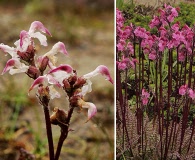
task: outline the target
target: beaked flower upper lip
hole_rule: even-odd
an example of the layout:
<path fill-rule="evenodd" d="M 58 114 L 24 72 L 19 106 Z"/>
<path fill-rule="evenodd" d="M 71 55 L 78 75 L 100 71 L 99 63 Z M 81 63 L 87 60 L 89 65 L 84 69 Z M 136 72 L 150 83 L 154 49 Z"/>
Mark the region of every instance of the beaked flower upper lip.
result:
<path fill-rule="evenodd" d="M 103 65 L 99 65 L 95 70 L 87 74 L 86 74 L 82 76 L 86 79 L 89 79 L 98 75 L 98 74 L 102 74 L 100 75 L 105 76 L 105 79 L 109 81 L 113 84 L 113 80 L 112 79 L 109 71 L 107 67 Z"/>

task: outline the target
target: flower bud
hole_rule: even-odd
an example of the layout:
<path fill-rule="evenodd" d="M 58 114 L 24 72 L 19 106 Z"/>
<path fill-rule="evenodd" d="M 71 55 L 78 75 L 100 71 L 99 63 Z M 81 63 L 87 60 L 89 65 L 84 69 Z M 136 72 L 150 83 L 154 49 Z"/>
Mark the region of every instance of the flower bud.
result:
<path fill-rule="evenodd" d="M 72 89 L 71 88 L 70 84 L 67 79 L 64 79 L 62 83 L 63 83 L 63 88 L 66 90 Z"/>
<path fill-rule="evenodd" d="M 33 66 L 29 66 L 29 68 L 26 74 L 30 77 L 34 79 L 38 78 L 40 76 L 40 72 L 37 68 Z"/>
<path fill-rule="evenodd" d="M 76 89 L 81 88 L 86 82 L 86 80 L 81 77 L 79 77 L 73 86 L 75 90 Z"/>
<path fill-rule="evenodd" d="M 52 124 L 57 125 L 65 124 L 66 122 L 67 115 L 64 110 L 62 110 L 57 107 L 55 107 L 53 112 L 51 116 L 50 115 L 50 120 Z"/>
<path fill-rule="evenodd" d="M 70 102 L 70 106 L 73 107 L 79 107 L 79 104 L 78 103 L 81 98 L 79 97 L 81 96 L 72 96 L 69 101 Z"/>
<path fill-rule="evenodd" d="M 70 85 L 74 85 L 77 80 L 77 76 L 75 75 L 73 76 L 72 76 L 68 78 L 68 83 L 69 81 Z"/>
<path fill-rule="evenodd" d="M 33 46 L 31 45 L 29 45 L 26 51 L 27 52 L 23 52 L 17 51 L 17 53 L 21 59 L 29 63 L 29 64 L 33 64 L 34 62 L 35 50 Z"/>
<path fill-rule="evenodd" d="M 48 64 L 49 60 L 49 59 L 46 55 L 45 58 L 44 56 L 42 60 L 39 68 L 40 72 L 43 72 L 46 68 Z"/>

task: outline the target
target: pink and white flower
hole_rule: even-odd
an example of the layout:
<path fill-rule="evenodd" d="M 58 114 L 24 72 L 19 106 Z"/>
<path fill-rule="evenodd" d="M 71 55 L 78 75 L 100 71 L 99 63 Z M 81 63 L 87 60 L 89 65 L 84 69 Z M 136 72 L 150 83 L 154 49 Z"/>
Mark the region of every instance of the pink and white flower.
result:
<path fill-rule="evenodd" d="M 50 51 L 49 50 L 46 54 L 45 53 L 43 57 L 47 56 L 51 61 L 53 64 L 54 65 L 57 61 L 57 57 L 54 56 L 58 53 L 61 53 L 65 55 L 68 55 L 68 53 L 64 44 L 65 43 L 59 42 L 55 44 Z"/>
<path fill-rule="evenodd" d="M 29 66 L 26 66 L 23 62 L 22 64 L 18 58 L 13 58 L 9 60 L 8 60 L 4 69 L 3 68 L 2 76 L 5 72 L 10 71 L 8 72 L 12 75 L 14 74 L 27 72 L 29 68 Z"/>
<path fill-rule="evenodd" d="M 51 100 L 52 99 L 61 97 L 60 96 L 60 95 L 55 89 L 53 86 L 61 87 L 61 86 L 57 80 L 52 76 L 48 74 L 49 75 L 40 76 L 36 79 L 35 79 L 33 83 L 29 89 L 29 94 L 30 92 L 30 91 L 40 86 L 41 85 L 48 86 L 49 88 L 49 92 Z"/>
<path fill-rule="evenodd" d="M 42 23 L 38 21 L 33 21 L 35 22 L 32 22 L 28 32 L 24 30 L 20 32 L 20 39 L 14 43 L 16 46 L 18 51 L 23 52 L 25 52 L 27 49 L 29 45 L 34 45 L 33 42 L 32 38 L 36 38 L 40 41 L 41 45 L 46 46 L 47 46 L 47 39 L 45 35 L 41 33 L 49 34 L 47 35 L 51 36 L 51 35 L 47 28 L 46 29 Z M 42 32 L 39 32 L 40 31 Z"/>
<path fill-rule="evenodd" d="M 93 71 L 89 73 L 82 76 L 85 80 L 86 78 L 86 82 L 85 84 L 82 88 L 80 93 L 78 93 L 78 95 L 82 95 L 83 96 L 92 91 L 92 86 L 91 88 L 92 82 L 90 80 L 91 78 L 96 76 L 100 74 L 105 77 L 105 79 L 109 81 L 113 84 L 113 80 L 112 80 L 111 76 L 107 67 L 103 65 L 98 66 L 94 71 Z"/>
<path fill-rule="evenodd" d="M 95 105 L 93 103 L 89 102 L 85 102 L 84 100 L 80 99 L 79 102 L 79 106 L 82 108 L 87 108 L 88 110 L 88 118 L 86 122 L 87 122 L 97 113 L 97 109 Z"/>
<path fill-rule="evenodd" d="M 48 73 L 49 74 L 53 74 L 53 76 L 61 85 L 62 87 L 63 85 L 63 80 L 71 76 L 72 74 L 73 76 L 73 69 L 70 65 L 66 64 L 61 65 L 58 67 L 53 66 L 50 62 L 49 66 L 52 68 Z"/>

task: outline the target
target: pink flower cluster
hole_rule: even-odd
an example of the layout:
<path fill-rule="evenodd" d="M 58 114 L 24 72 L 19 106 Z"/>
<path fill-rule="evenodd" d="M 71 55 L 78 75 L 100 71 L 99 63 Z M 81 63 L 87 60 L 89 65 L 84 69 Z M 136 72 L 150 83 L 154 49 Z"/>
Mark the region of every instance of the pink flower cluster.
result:
<path fill-rule="evenodd" d="M 169 5 L 166 5 L 165 3 L 164 8 L 165 9 L 159 9 L 159 14 L 161 15 L 157 16 L 154 16 L 152 20 L 149 24 L 150 28 L 154 28 L 155 27 L 159 28 L 162 25 L 167 25 L 175 20 L 173 19 L 178 16 L 178 14 L 179 8 L 175 8 Z"/>
<path fill-rule="evenodd" d="M 117 40 L 117 50 L 122 53 L 121 60 L 120 58 L 118 62 L 117 60 L 117 65 L 118 69 L 122 71 L 129 68 L 135 68 L 135 63 L 138 61 L 134 58 L 132 58 L 132 56 L 134 52 L 134 48 L 132 43 L 127 40 L 131 37 L 133 37 L 133 27 L 132 25 L 128 26 L 124 26 L 124 20 L 125 20 L 123 16 L 121 11 L 117 9 L 116 10 L 116 22 Z"/>
<path fill-rule="evenodd" d="M 96 114 L 97 110 L 95 105 L 90 102 L 86 102 L 83 100 L 84 96 L 92 90 L 91 86 L 92 86 L 91 78 L 97 75 L 104 75 L 105 79 L 113 83 L 113 81 L 110 75 L 109 71 L 107 67 L 103 65 L 99 65 L 95 70 L 80 77 L 78 77 L 76 72 L 70 65 L 66 64 L 61 64 L 60 66 L 56 66 L 57 59 L 56 54 L 61 53 L 64 55 L 68 55 L 68 53 L 63 42 L 58 42 L 47 52 L 41 56 L 36 55 L 35 48 L 35 38 L 39 40 L 42 46 L 47 46 L 47 39 L 45 34 L 51 36 L 49 31 L 42 23 L 38 21 L 33 21 L 28 31 L 24 31 L 24 30 L 20 32 L 20 39 L 14 43 L 15 47 L 11 47 L 7 45 L 0 44 L 0 49 L 7 54 L 7 53 L 12 57 L 7 62 L 5 67 L 3 70 L 2 75 L 9 71 L 11 75 L 20 73 L 24 73 L 34 80 L 34 81 L 29 90 L 29 92 L 35 88 L 38 88 L 38 94 L 36 95 L 42 96 L 41 93 L 45 92 L 45 88 L 47 88 L 48 94 L 49 99 L 58 98 L 61 96 L 55 89 L 55 85 L 56 86 L 62 89 L 67 88 L 67 84 L 64 83 L 68 80 L 75 83 L 73 87 L 75 91 L 74 97 L 77 97 L 77 101 L 79 108 L 88 108 L 88 120 L 92 118 Z M 48 68 L 50 70 L 45 70 Z"/>
<path fill-rule="evenodd" d="M 187 84 L 184 85 L 182 85 L 179 89 L 179 94 L 183 96 L 186 95 L 190 98 L 194 99 L 195 97 L 195 90 L 194 90 L 190 88 L 189 89 Z"/>
<path fill-rule="evenodd" d="M 149 59 L 155 61 L 161 56 L 158 56 L 166 50 L 164 49 L 173 49 L 177 47 L 178 61 L 182 62 L 185 61 L 186 57 L 192 55 L 192 51 L 195 34 L 194 29 L 190 28 L 189 26 L 185 25 L 181 28 L 179 22 L 173 23 L 175 17 L 177 17 L 179 9 L 165 4 L 163 9 L 159 9 L 159 16 L 154 16 L 149 24 L 150 28 L 157 28 L 159 35 L 153 35 L 144 28 L 140 27 L 136 27 L 131 24 L 126 26 L 124 24 L 124 18 L 121 11 L 117 9 L 116 13 L 117 35 L 117 50 L 125 55 L 125 57 L 130 59 L 131 63 L 134 63 L 131 58 L 134 52 L 134 48 L 133 45 L 135 41 L 141 42 L 141 46 L 144 53 L 147 54 Z M 121 67 L 122 64 L 124 66 L 124 59 L 119 59 L 118 63 L 122 63 L 118 66 L 121 70 L 124 68 L 132 67 L 132 65 L 127 66 L 129 67 Z"/>

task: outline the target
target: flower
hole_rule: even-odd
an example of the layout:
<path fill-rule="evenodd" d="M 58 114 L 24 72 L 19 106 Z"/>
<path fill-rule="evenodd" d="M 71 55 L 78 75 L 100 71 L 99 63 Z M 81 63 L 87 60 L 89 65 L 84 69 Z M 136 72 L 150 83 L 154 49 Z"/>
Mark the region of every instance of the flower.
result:
<path fill-rule="evenodd" d="M 92 86 L 91 88 L 92 82 L 90 81 L 90 77 L 91 78 L 100 74 L 104 76 L 106 80 L 110 81 L 113 85 L 113 81 L 110 75 L 109 71 L 107 67 L 103 65 L 99 65 L 95 70 L 89 73 L 82 76 L 82 79 L 83 77 L 86 81 L 86 82 L 81 89 L 81 91 L 77 94 L 83 96 L 84 96 L 88 93 L 92 91 Z"/>
<path fill-rule="evenodd" d="M 18 57 L 16 49 L 13 47 L 7 46 L 9 45 L 0 44 L 0 49 L 4 52 L 10 54 L 12 58 L 17 58 Z"/>
<path fill-rule="evenodd" d="M 57 42 L 52 48 L 52 49 L 45 54 L 44 55 L 43 57 L 47 56 L 51 61 L 54 65 L 55 64 L 57 60 L 58 59 L 54 56 L 58 53 L 61 53 L 65 55 L 68 55 L 68 53 L 65 47 L 64 43 L 60 42 Z"/>
<path fill-rule="evenodd" d="M 142 89 L 142 97 L 141 95 L 142 103 L 143 105 L 147 105 L 148 104 L 148 100 L 150 96 L 150 94 L 144 89 Z"/>
<path fill-rule="evenodd" d="M 118 69 L 123 71 L 128 68 L 130 67 L 130 59 L 128 58 L 124 58 L 124 56 L 122 56 L 122 60 L 118 62 L 117 60 L 117 65 Z"/>
<path fill-rule="evenodd" d="M 107 67 L 103 65 L 99 65 L 95 70 L 87 74 L 83 75 L 83 78 L 88 79 L 89 79 L 100 74 L 105 77 L 105 79 L 109 81 L 113 84 L 113 81 L 110 75 L 109 71 Z"/>
<path fill-rule="evenodd" d="M 9 72 L 12 76 L 13 74 L 26 72 L 29 68 L 29 66 L 26 66 L 23 62 L 22 64 L 18 58 L 13 58 L 9 60 L 8 60 L 4 69 L 3 68 L 2 76 L 5 72 L 9 71 Z"/>
<path fill-rule="evenodd" d="M 160 27 L 161 23 L 159 17 L 155 16 L 154 16 L 152 20 L 150 21 L 149 26 L 150 28 L 159 27 Z"/>
<path fill-rule="evenodd" d="M 79 102 L 78 101 L 80 107 L 83 108 L 87 108 L 88 110 L 88 118 L 86 122 L 87 122 L 97 113 L 97 109 L 95 105 L 93 103 L 89 102 L 85 102 L 84 100 L 80 99 Z"/>
<path fill-rule="evenodd" d="M 40 31 L 47 34 L 51 36 L 51 35 L 47 28 L 46 29 L 42 23 L 38 21 L 33 21 L 35 22 L 32 22 L 28 32 L 24 30 L 23 29 L 20 33 L 20 39 L 14 43 L 17 48 L 18 51 L 22 52 L 26 52 L 27 49 L 29 45 L 34 45 L 32 39 L 32 38 L 36 38 L 40 41 L 41 45 L 46 46 L 47 46 L 47 40 L 46 36 L 39 32 Z"/>
<path fill-rule="evenodd" d="M 153 52 L 152 50 L 150 54 L 149 52 L 149 59 L 152 60 L 156 60 L 157 56 L 156 52 L 153 50 Z"/>
<path fill-rule="evenodd" d="M 51 69 L 52 68 L 48 73 L 49 74 L 53 74 L 53 76 L 61 85 L 62 87 L 63 83 L 63 80 L 66 78 L 70 77 L 71 74 L 72 76 L 73 72 L 73 68 L 69 65 L 65 64 L 61 65 L 58 67 L 53 66 L 51 68 L 51 64 L 50 65 Z"/>
<path fill-rule="evenodd" d="M 195 90 L 194 92 L 191 88 L 188 90 L 188 94 L 190 98 L 194 99 L 195 97 Z"/>
<path fill-rule="evenodd" d="M 179 89 L 179 94 L 181 95 L 185 95 L 187 91 L 188 87 L 186 84 L 184 85 L 182 85 Z"/>
<path fill-rule="evenodd" d="M 145 39 L 143 38 L 148 38 L 148 33 L 145 28 L 142 28 L 138 26 L 135 30 L 134 32 L 137 37 L 141 38 Z"/>
<path fill-rule="evenodd" d="M 120 38 L 119 44 L 118 42 L 117 47 L 119 51 L 122 51 L 126 48 L 124 47 L 126 43 L 125 40 L 121 39 Z"/>
<path fill-rule="evenodd" d="M 48 86 L 46 85 L 51 84 L 51 86 L 49 86 L 49 94 L 51 99 L 58 98 L 60 97 L 60 95 L 55 89 L 52 85 L 54 85 L 60 87 L 61 87 L 61 86 L 57 80 L 52 76 L 48 74 L 47 75 L 41 76 L 40 76 L 36 79 L 35 79 L 33 83 L 29 89 L 29 94 L 30 92 L 30 91 L 37 87 L 42 86 L 40 85 L 46 84 L 43 86 Z"/>
<path fill-rule="evenodd" d="M 190 98 L 194 99 L 195 97 L 195 91 L 188 87 L 186 83 L 185 85 L 182 85 L 179 89 L 179 94 L 182 95 L 182 96 L 187 94 L 189 97 Z"/>

